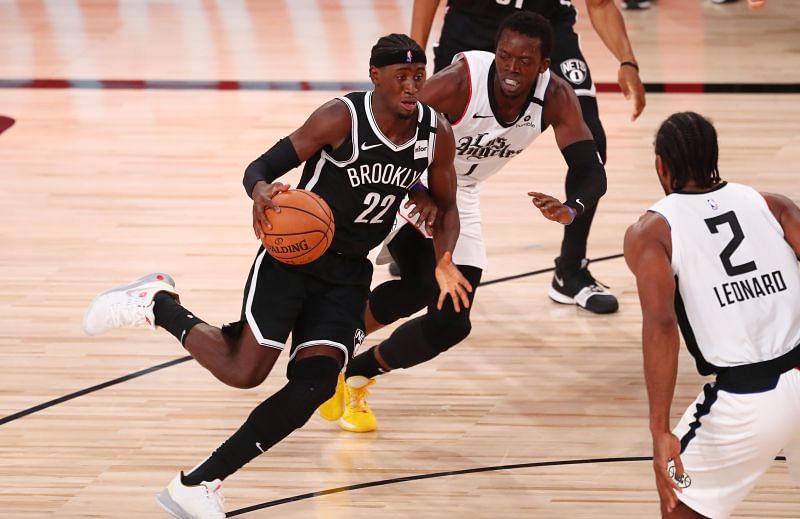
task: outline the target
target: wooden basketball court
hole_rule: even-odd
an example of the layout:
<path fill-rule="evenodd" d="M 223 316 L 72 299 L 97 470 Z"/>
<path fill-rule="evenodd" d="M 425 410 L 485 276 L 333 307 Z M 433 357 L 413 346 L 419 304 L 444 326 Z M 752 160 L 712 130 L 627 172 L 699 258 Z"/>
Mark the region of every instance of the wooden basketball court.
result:
<path fill-rule="evenodd" d="M 316 106 L 367 80 L 369 48 L 380 35 L 409 30 L 411 0 L 158 0 L 0 0 L 0 301 L 0 518 L 161 517 L 153 498 L 179 470 L 191 468 L 239 426 L 253 407 L 284 384 L 285 357 L 262 386 L 251 391 L 226 388 L 192 360 L 173 338 L 162 331 L 125 330 L 90 339 L 81 332 L 82 313 L 97 292 L 159 269 L 174 275 L 184 304 L 213 325 L 237 318 L 241 293 L 257 244 L 251 233 L 251 204 L 240 185 L 247 163 L 299 125 Z M 646 83 L 667 85 L 668 93 L 650 93 L 643 117 L 631 124 L 629 103 L 614 91 L 597 96 L 608 138 L 609 192 L 602 201 L 589 240 L 593 274 L 620 298 L 620 312 L 602 317 L 550 302 L 546 295 L 562 234 L 561 226 L 543 219 L 525 194 L 532 189 L 562 196 L 565 166 L 549 132 L 484 186 L 483 227 L 491 261 L 474 304 L 472 336 L 447 354 L 419 367 L 381 377 L 369 400 L 379 419 L 379 431 L 361 435 L 347 433 L 316 416 L 302 429 L 225 481 L 226 510 L 245 517 L 339 518 L 450 517 L 654 517 L 658 515 L 640 348 L 640 314 L 634 281 L 620 256 L 624 229 L 661 195 L 653 169 L 652 139 L 659 123 L 672 112 L 692 109 L 712 118 L 720 135 L 722 177 L 800 200 L 800 72 L 800 3 L 771 0 L 763 12 L 749 13 L 744 2 L 716 6 L 705 0 L 657 0 L 649 11 L 624 13 Z M 783 461 L 776 461 L 735 517 L 800 517 L 800 496 Z M 578 25 L 585 54 L 598 84 L 616 83 L 616 64 L 582 15 Z M 702 382 L 684 349 L 673 408 L 674 422 L 699 392 Z M 790 93 L 684 93 L 700 84 L 789 86 Z M 389 278 L 385 269 L 377 267 L 374 284 Z M 389 333 L 383 330 L 365 341 L 371 346 Z"/>

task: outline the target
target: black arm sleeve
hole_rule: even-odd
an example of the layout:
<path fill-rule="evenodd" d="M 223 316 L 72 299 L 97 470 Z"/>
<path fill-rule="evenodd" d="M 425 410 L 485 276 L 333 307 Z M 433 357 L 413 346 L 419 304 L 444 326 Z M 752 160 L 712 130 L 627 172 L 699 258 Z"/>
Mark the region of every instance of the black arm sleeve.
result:
<path fill-rule="evenodd" d="M 284 174 L 298 166 L 301 162 L 293 145 L 289 138 L 283 138 L 271 148 L 250 164 L 246 169 L 243 180 L 243 184 L 247 194 L 252 198 L 252 192 L 255 185 L 258 181 L 265 181 L 271 183 Z"/>
<path fill-rule="evenodd" d="M 578 215 L 582 214 L 587 208 L 594 206 L 605 193 L 607 188 L 607 181 L 605 169 L 601 161 L 594 140 L 584 140 L 572 144 L 561 150 L 568 166 L 568 170 L 565 185 L 567 199 L 564 204 L 576 210 Z"/>

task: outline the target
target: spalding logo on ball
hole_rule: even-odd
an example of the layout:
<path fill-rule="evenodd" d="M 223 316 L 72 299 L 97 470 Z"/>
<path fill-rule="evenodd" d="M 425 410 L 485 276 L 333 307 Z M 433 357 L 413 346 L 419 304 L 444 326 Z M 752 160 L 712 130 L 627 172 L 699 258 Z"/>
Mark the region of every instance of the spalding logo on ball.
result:
<path fill-rule="evenodd" d="M 263 233 L 262 242 L 267 252 L 274 258 L 284 263 L 296 265 L 310 263 L 324 254 L 332 243 L 335 227 L 333 215 L 327 203 L 315 193 L 300 189 L 294 189 L 276 194 L 273 199 L 281 210 L 277 212 L 267 209 L 266 215 L 272 225 L 272 229 L 262 229 Z"/>

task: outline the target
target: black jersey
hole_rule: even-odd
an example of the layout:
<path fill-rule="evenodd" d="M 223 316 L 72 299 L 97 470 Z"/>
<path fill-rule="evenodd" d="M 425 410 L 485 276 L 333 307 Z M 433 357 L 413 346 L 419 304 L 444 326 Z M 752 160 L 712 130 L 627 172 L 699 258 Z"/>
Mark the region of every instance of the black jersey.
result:
<path fill-rule="evenodd" d="M 419 102 L 416 134 L 408 141 L 397 146 L 382 133 L 372 111 L 372 92 L 354 92 L 339 98 L 349 109 L 352 123 L 351 134 L 337 150 L 321 150 L 305 164 L 299 187 L 313 191 L 325 199 L 331 208 L 335 221 L 335 231 L 331 249 L 333 253 L 350 256 L 364 256 L 382 241 L 390 231 L 400 204 L 409 188 L 415 184 L 432 160 L 435 148 L 436 112 Z"/>
<path fill-rule="evenodd" d="M 570 0 L 448 0 L 448 5 L 452 11 L 457 11 L 480 19 L 486 23 L 494 26 L 495 30 L 503 19 L 518 10 L 530 11 L 541 15 L 549 20 L 553 25 L 566 21 L 574 21 L 576 12 Z"/>

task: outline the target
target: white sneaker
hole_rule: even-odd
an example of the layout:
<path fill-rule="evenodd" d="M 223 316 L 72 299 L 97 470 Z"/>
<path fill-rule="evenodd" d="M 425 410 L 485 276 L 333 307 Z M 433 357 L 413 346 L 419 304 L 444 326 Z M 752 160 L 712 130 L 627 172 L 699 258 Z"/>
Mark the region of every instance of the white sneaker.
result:
<path fill-rule="evenodd" d="M 196 486 L 186 486 L 181 482 L 182 471 L 173 479 L 163 491 L 156 495 L 156 501 L 163 509 L 173 516 L 180 519 L 225 519 L 224 505 L 224 498 L 221 492 L 221 481 L 217 479 L 211 482 L 204 482 Z"/>
<path fill-rule="evenodd" d="M 127 285 L 116 287 L 101 294 L 95 298 L 89 306 L 83 319 L 83 329 L 86 334 L 92 336 L 104 333 L 111 329 L 125 327 L 145 326 L 155 329 L 155 318 L 153 312 L 153 299 L 158 292 L 164 291 L 177 296 L 175 289 L 175 282 L 169 275 L 161 273 L 154 273 L 143 277 Z"/>

